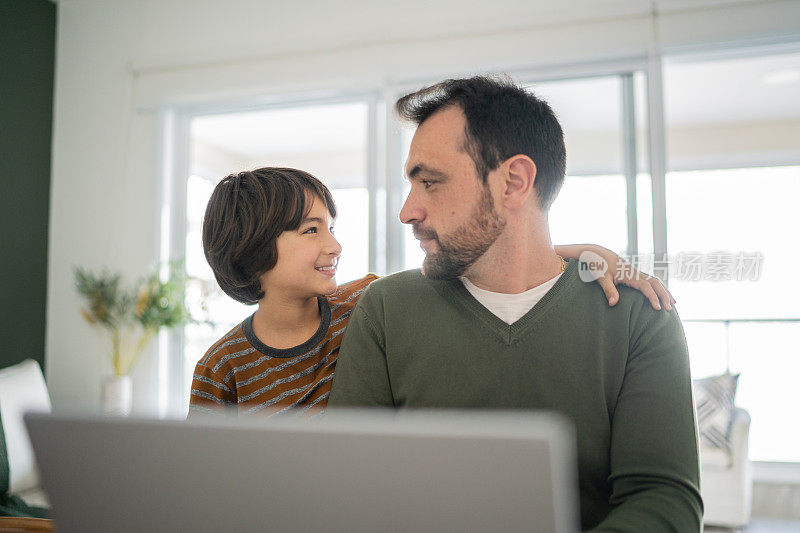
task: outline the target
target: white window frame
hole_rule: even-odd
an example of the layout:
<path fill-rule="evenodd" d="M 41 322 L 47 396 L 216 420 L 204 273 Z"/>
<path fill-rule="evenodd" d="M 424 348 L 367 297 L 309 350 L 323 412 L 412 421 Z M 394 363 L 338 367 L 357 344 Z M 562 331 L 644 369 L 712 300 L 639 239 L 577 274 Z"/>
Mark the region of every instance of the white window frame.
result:
<path fill-rule="evenodd" d="M 717 59 L 729 59 L 793 53 L 800 53 L 800 41 L 777 39 L 767 39 L 754 43 L 734 43 L 698 46 L 669 48 L 663 51 L 664 63 L 671 64 L 699 62 Z M 760 483 L 786 483 L 800 485 L 800 462 L 781 462 L 753 461 L 753 481 Z M 800 165 L 800 161 L 782 159 L 755 163 L 746 166 L 729 164 L 723 161 L 718 164 L 708 161 L 701 167 L 670 169 L 676 171 L 764 167 L 779 166 Z M 666 153 L 663 149 L 662 155 L 666 164 Z M 666 230 L 663 237 L 666 251 Z M 659 72 L 659 79 L 663 70 L 663 65 Z M 782 318 L 774 322 L 786 322 Z M 662 102 L 662 118 L 663 116 L 663 100 Z M 725 323 L 724 319 L 718 322 Z"/>
<path fill-rule="evenodd" d="M 382 103 L 379 91 L 332 91 L 300 94 L 293 94 L 163 107 L 157 111 L 158 130 L 157 141 L 158 172 L 162 183 L 156 227 L 160 229 L 157 240 L 160 244 L 159 259 L 162 264 L 185 257 L 187 181 L 191 173 L 190 150 L 190 126 L 193 119 L 202 116 L 227 114 L 316 105 L 363 102 L 368 104 L 367 143 L 367 186 L 369 197 L 368 258 L 370 271 L 383 272 L 385 268 L 377 252 L 380 248 L 378 241 L 379 213 L 378 199 L 381 194 L 383 168 L 378 147 L 381 142 Z M 176 328 L 159 336 L 158 351 L 158 416 L 162 418 L 181 417 L 185 415 L 184 351 L 185 341 L 183 328 Z"/>
<path fill-rule="evenodd" d="M 403 228 L 397 217 L 403 202 L 403 190 L 401 133 L 393 116 L 393 105 L 399 95 L 447 76 L 467 75 L 463 72 L 450 72 L 436 78 L 396 80 L 369 91 L 324 91 L 186 105 L 169 106 L 158 109 L 158 171 L 163 184 L 156 220 L 159 229 L 160 259 L 164 261 L 185 256 L 186 180 L 189 174 L 189 127 L 192 118 L 197 116 L 319 104 L 359 101 L 369 101 L 368 145 L 369 235 L 369 270 L 380 274 L 401 270 L 404 263 Z M 587 62 L 507 70 L 513 77 L 529 83 L 614 75 L 623 76 L 623 139 L 628 210 L 628 253 L 637 252 L 636 190 L 636 156 L 635 135 L 631 138 L 633 116 L 631 84 L 624 78 L 635 72 L 644 72 L 647 82 L 647 128 L 649 169 L 652 186 L 654 251 L 656 259 L 667 257 L 665 124 L 663 106 L 663 62 L 691 61 L 795 52 L 800 51 L 800 42 L 775 41 L 658 49 L 654 46 L 647 55 L 596 62 Z M 179 414 L 185 401 L 182 397 L 183 386 L 176 387 L 183 379 L 183 330 L 161 335 L 159 342 L 159 415 L 163 417 Z M 754 479 L 758 482 L 784 482 L 800 484 L 800 463 L 754 462 Z M 656 273 L 668 282 L 668 271 Z M 766 162 L 766 166 L 774 166 L 776 162 Z"/>

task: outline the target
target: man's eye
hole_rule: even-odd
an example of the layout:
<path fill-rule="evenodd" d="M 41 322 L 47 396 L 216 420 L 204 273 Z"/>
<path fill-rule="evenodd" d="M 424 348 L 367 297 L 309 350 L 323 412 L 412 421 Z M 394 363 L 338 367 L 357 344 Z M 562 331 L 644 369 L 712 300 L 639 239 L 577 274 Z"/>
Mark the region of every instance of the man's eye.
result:
<path fill-rule="evenodd" d="M 425 189 L 429 189 L 431 186 L 435 184 L 435 182 L 428 180 L 421 180 L 421 182 L 423 185 Z"/>

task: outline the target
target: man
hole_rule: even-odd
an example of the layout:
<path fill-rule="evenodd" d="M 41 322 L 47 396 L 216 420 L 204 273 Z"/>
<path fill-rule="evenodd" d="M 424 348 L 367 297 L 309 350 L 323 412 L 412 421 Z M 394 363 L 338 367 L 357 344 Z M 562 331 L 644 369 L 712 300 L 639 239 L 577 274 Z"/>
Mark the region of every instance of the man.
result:
<path fill-rule="evenodd" d="M 565 179 L 565 149 L 561 127 L 547 104 L 508 81 L 481 77 L 443 82 L 400 98 L 396 106 L 401 116 L 417 124 L 405 169 L 412 188 L 399 217 L 411 226 L 427 255 L 421 271 L 400 272 L 373 283 L 358 302 L 343 342 L 329 405 L 452 408 L 552 409 L 572 419 L 577 429 L 581 527 L 601 531 L 699 531 L 702 513 L 696 434 L 686 343 L 676 311 L 654 311 L 643 296 L 630 290 L 615 307 L 607 306 L 600 286 L 580 281 L 577 261 L 567 262 L 556 254 L 550 241 L 547 212 Z"/>

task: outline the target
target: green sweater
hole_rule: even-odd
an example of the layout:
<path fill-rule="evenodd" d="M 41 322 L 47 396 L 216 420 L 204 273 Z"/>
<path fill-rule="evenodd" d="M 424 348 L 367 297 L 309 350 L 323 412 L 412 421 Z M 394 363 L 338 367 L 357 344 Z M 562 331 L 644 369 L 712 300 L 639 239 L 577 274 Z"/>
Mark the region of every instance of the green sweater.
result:
<path fill-rule="evenodd" d="M 697 436 L 686 342 L 676 311 L 654 311 L 642 293 L 621 286 L 620 302 L 610 308 L 599 284 L 581 282 L 576 261 L 572 261 L 560 279 L 535 307 L 511 326 L 505 323 L 474 299 L 460 281 L 428 281 L 417 270 L 398 273 L 373 282 L 356 305 L 342 344 L 329 406 L 394 406 L 400 408 L 500 408 L 547 409 L 561 412 L 574 421 L 577 432 L 581 524 L 584 529 L 633 532 L 700 531 L 702 510 L 700 494 Z"/>

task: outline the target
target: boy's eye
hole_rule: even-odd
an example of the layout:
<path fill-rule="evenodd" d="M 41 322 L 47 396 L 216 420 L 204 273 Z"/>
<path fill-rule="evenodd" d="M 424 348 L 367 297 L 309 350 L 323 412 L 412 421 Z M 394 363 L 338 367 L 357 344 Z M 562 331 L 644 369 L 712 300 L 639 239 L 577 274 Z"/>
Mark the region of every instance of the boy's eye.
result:
<path fill-rule="evenodd" d="M 317 233 L 317 229 L 316 227 L 313 227 L 309 228 L 304 231 L 303 230 L 303 234 Z"/>
<path fill-rule="evenodd" d="M 331 234 L 335 234 L 335 229 L 332 225 L 329 229 L 329 230 Z"/>

